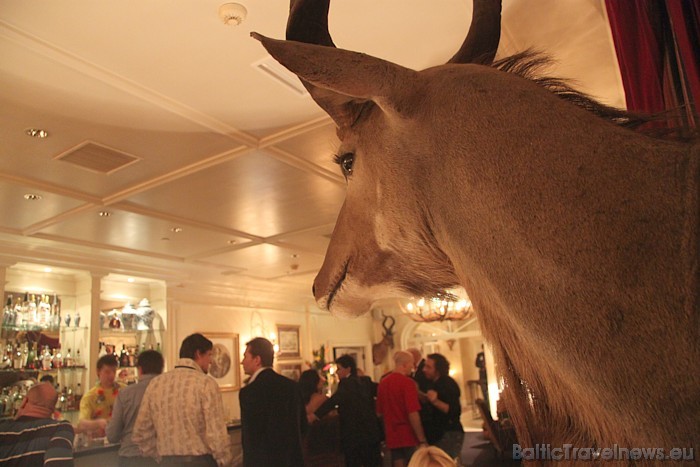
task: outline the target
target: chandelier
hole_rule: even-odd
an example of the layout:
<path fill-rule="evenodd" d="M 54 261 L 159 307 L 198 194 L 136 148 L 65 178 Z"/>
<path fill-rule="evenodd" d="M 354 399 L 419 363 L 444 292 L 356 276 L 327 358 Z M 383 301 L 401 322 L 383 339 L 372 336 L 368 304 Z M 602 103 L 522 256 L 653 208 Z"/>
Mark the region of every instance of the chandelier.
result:
<path fill-rule="evenodd" d="M 418 322 L 453 321 L 463 320 L 475 314 L 470 300 L 449 292 L 441 292 L 432 297 L 423 297 L 411 300 L 405 306 L 401 304 L 401 311 L 413 320 Z M 461 291 L 460 295 L 466 297 L 466 293 Z"/>

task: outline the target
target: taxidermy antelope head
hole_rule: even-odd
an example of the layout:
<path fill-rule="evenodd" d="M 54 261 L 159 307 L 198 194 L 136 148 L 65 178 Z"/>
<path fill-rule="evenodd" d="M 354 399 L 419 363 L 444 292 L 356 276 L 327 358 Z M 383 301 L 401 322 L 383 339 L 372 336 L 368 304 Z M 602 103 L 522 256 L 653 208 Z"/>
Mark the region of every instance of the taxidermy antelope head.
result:
<path fill-rule="evenodd" d="M 696 447 L 700 439 L 700 315 L 698 311 L 698 240 L 699 146 L 697 141 L 682 143 L 650 138 L 626 127 L 639 121 L 626 113 L 603 106 L 554 79 L 535 75 L 538 58 L 522 54 L 492 63 L 499 39 L 500 1 L 474 0 L 474 15 L 467 39 L 450 63 L 417 72 L 374 57 L 335 48 L 327 28 L 328 0 L 292 0 L 286 42 L 254 35 L 279 62 L 298 75 L 317 103 L 336 121 L 340 143 L 336 158 L 348 188 L 324 263 L 313 285 L 318 307 L 343 316 L 357 316 L 369 310 L 376 299 L 402 294 L 429 296 L 459 283 L 469 294 L 505 385 L 503 395 L 523 447 L 539 444 L 610 447 Z"/>
<path fill-rule="evenodd" d="M 372 345 L 372 356 L 374 365 L 380 365 L 385 359 L 388 354 L 389 348 L 394 349 L 393 328 L 395 324 L 395 319 L 391 316 L 386 316 L 383 311 L 381 313 L 383 317 L 382 326 L 384 330 L 382 339 L 379 343 Z M 391 325 L 387 326 L 387 321 L 391 321 Z"/>

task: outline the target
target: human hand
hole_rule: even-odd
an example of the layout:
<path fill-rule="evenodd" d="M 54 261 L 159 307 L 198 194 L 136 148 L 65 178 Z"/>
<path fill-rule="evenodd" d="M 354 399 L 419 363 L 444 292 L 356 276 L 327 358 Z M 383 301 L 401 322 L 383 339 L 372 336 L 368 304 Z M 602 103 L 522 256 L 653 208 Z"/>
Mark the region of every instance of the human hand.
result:
<path fill-rule="evenodd" d="M 311 413 L 312 414 L 307 414 L 307 421 L 310 425 L 311 424 L 319 420 L 319 419 L 315 414 Z"/>
<path fill-rule="evenodd" d="M 436 391 L 434 390 L 428 390 L 426 394 L 427 397 L 430 402 L 433 403 L 437 400 L 438 400 L 438 395 Z"/>

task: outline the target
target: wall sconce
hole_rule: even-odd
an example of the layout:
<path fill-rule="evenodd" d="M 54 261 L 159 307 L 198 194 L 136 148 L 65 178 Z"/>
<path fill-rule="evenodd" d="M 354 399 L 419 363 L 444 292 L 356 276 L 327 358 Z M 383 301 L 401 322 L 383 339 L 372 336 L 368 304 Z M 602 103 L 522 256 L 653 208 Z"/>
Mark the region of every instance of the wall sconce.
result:
<path fill-rule="evenodd" d="M 273 345 L 274 353 L 277 354 L 279 353 L 279 345 L 277 342 L 277 337 L 276 333 L 272 332 L 269 335 L 269 339 L 270 341 Z"/>

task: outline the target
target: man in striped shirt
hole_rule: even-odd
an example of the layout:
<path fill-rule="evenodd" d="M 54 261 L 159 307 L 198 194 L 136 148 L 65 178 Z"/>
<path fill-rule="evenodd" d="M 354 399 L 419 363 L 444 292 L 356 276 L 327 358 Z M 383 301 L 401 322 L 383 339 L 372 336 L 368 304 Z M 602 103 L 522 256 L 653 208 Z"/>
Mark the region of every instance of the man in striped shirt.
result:
<path fill-rule="evenodd" d="M 30 388 L 14 420 L 0 423 L 0 465 L 11 467 L 15 466 L 30 467 L 40 466 L 55 467 L 73 466 L 73 445 L 74 431 L 72 425 L 66 421 L 56 421 L 51 418 L 59 395 L 50 383 L 40 383 Z"/>

